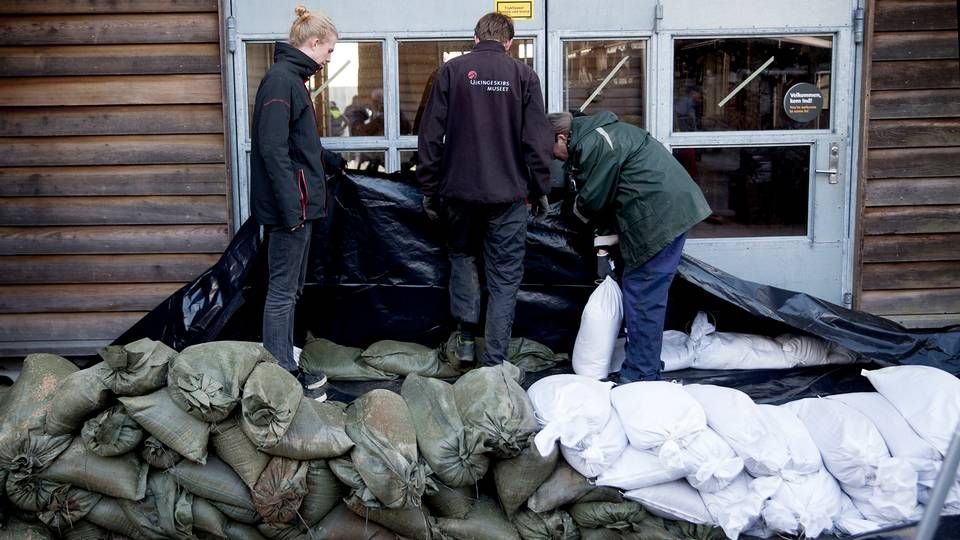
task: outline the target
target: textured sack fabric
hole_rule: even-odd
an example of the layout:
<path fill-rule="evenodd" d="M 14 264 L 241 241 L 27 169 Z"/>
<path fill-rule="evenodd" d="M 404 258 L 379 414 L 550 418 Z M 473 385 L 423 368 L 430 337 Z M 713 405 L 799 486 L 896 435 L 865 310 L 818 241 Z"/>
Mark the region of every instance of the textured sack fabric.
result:
<path fill-rule="evenodd" d="M 421 455 L 442 482 L 452 487 L 473 485 L 488 471 L 489 459 L 485 454 L 486 449 L 482 432 L 465 429 L 455 402 L 453 387 L 449 383 L 413 374 L 406 377 L 401 389 L 401 394 L 409 409 L 416 432 L 418 447 Z"/>
<path fill-rule="evenodd" d="M 211 456 L 203 466 L 187 461 L 182 461 L 166 471 L 172 478 L 176 479 L 183 488 L 197 496 L 213 501 L 218 501 L 249 510 L 254 508 L 249 489 L 235 472 L 216 456 Z"/>
<path fill-rule="evenodd" d="M 0 538 L 14 540 L 53 540 L 56 538 L 52 532 L 41 524 L 30 523 L 24 522 L 12 517 L 0 532 Z"/>
<path fill-rule="evenodd" d="M 529 435 L 537 431 L 537 424 L 532 405 L 524 390 L 517 382 L 520 376 L 519 369 L 511 364 L 505 363 L 495 367 L 484 367 L 472 370 L 461 376 L 454 385 L 454 398 L 466 431 L 478 431 L 483 434 L 485 446 L 498 458 L 509 458 L 519 454 L 528 442 Z"/>
<path fill-rule="evenodd" d="M 430 514 L 439 517 L 458 519 L 463 519 L 471 510 L 476 500 L 477 486 L 466 486 L 455 488 L 438 483 L 436 493 L 425 493 L 423 499 L 426 506 L 430 509 Z"/>
<path fill-rule="evenodd" d="M 696 489 L 702 492 L 713 492 L 725 488 L 744 470 L 744 461 L 721 436 L 709 427 L 692 435 L 685 440 L 683 446 L 665 444 L 659 451 L 659 460 L 669 469 L 687 471 L 686 479 Z"/>
<path fill-rule="evenodd" d="M 314 530 L 322 531 L 324 540 L 395 540 L 399 538 L 397 534 L 376 523 L 367 521 L 347 508 L 345 504 L 340 504 L 327 514 Z"/>
<path fill-rule="evenodd" d="M 112 457 L 102 457 L 87 450 L 81 438 L 75 438 L 70 447 L 54 460 L 49 467 L 40 473 L 41 478 L 67 484 L 112 497 L 131 500 L 141 500 L 145 493 L 149 467 L 134 454 Z"/>
<path fill-rule="evenodd" d="M 433 538 L 443 539 L 502 540 L 519 540 L 519 534 L 515 526 L 507 518 L 502 511 L 492 499 L 481 497 L 467 517 L 463 519 L 433 518 L 432 527 Z"/>
<path fill-rule="evenodd" d="M 569 511 L 572 518 L 579 527 L 590 528 L 608 528 L 623 531 L 628 531 L 633 529 L 635 525 L 639 525 L 647 518 L 648 514 L 638 502 L 626 501 L 621 503 L 605 503 L 599 502 L 577 503 L 571 506 Z"/>
<path fill-rule="evenodd" d="M 258 343 L 231 341 L 219 341 L 190 346 L 185 349 L 170 362 L 168 377 L 168 388 L 175 403 L 193 416 L 206 422 L 216 423 L 228 417 L 239 402 L 243 385 L 256 365 L 262 361 L 274 361 L 273 357 Z"/>
<path fill-rule="evenodd" d="M 172 538 L 189 538 L 194 536 L 194 527 L 195 523 L 193 508 L 195 499 L 194 495 L 184 489 L 167 472 L 151 473 L 148 482 L 148 502 L 152 502 L 156 520 L 155 524 L 162 531 L 165 536 Z M 219 533 L 222 529 L 222 522 L 210 528 Z M 218 521 L 223 522 L 222 515 Z"/>
<path fill-rule="evenodd" d="M 611 402 L 626 432 L 630 444 L 640 450 L 656 448 L 668 443 L 681 446 L 683 439 L 707 427 L 706 415 L 701 405 L 678 384 L 662 381 L 636 382 L 618 386 L 611 391 Z"/>
<path fill-rule="evenodd" d="M 202 464 L 207 460 L 207 447 L 210 426 L 185 412 L 174 403 L 165 387 L 147 395 L 123 397 L 119 399 L 131 417 L 155 438 L 177 453 L 192 461 Z"/>
<path fill-rule="evenodd" d="M 700 493 L 683 480 L 678 480 L 628 491 L 623 495 L 627 499 L 638 502 L 652 514 L 666 519 L 677 520 L 697 524 L 715 524 L 714 520 L 707 508 Z"/>
<path fill-rule="evenodd" d="M 775 493 L 782 483 L 780 478 L 772 476 L 766 476 L 753 479 L 745 471 L 737 479 L 724 489 L 710 493 L 701 493 L 703 501 L 711 515 L 715 524 L 722 528 L 730 540 L 736 540 L 742 532 L 751 528 L 758 524 L 764 502 Z"/>
<path fill-rule="evenodd" d="M 605 428 L 612 413 L 612 407 L 610 403 L 610 390 L 613 386 L 613 382 L 600 382 L 581 375 L 561 374 L 546 377 L 535 382 L 527 391 L 541 430 L 535 438 L 538 447 L 544 455 L 553 449 L 557 441 L 569 448 L 586 448 L 592 438 Z"/>
<path fill-rule="evenodd" d="M 762 515 L 767 526 L 774 531 L 794 535 L 802 535 L 807 538 L 817 538 L 821 534 L 832 530 L 834 521 L 839 517 L 842 505 L 842 492 L 838 483 L 826 470 L 820 469 L 818 472 L 784 481 L 776 492 L 764 505 Z"/>
<path fill-rule="evenodd" d="M 106 530 L 86 520 L 82 520 L 73 524 L 73 526 L 63 531 L 61 537 L 65 540 L 119 540 L 115 533 Z"/>
<path fill-rule="evenodd" d="M 822 461 L 819 450 L 802 421 L 792 411 L 785 407 L 763 404 L 757 405 L 761 420 L 771 437 L 784 441 L 788 450 L 789 459 L 780 473 L 786 478 L 792 478 L 817 472 L 822 468 Z"/>
<path fill-rule="evenodd" d="M 690 334 L 690 343 L 695 353 L 692 367 L 702 369 L 736 370 L 741 369 L 783 369 L 794 367 L 794 363 L 788 359 L 780 343 L 770 337 L 749 334 L 717 332 L 715 326 L 710 323 L 706 313 L 698 312 L 692 324 Z"/>
<path fill-rule="evenodd" d="M 141 458 L 152 467 L 160 470 L 164 470 L 173 466 L 183 458 L 181 456 L 154 437 L 150 436 L 145 439 L 143 448 L 140 453 Z"/>
<path fill-rule="evenodd" d="M 404 376 L 411 374 L 415 374 L 426 377 L 443 378 L 450 378 L 458 376 L 460 372 L 447 362 L 440 351 L 418 344 L 387 340 L 375 342 L 362 352 L 359 362 L 379 370 Z"/>
<path fill-rule="evenodd" d="M 102 378 L 103 383 L 116 394 L 122 396 L 137 396 L 150 393 L 166 385 L 169 362 L 177 355 L 176 351 L 161 342 L 145 338 L 122 346 L 114 345 L 103 348 L 98 352 L 109 370 Z"/>
<path fill-rule="evenodd" d="M 211 427 L 210 434 L 210 439 L 217 456 L 234 470 L 248 487 L 253 487 L 270 460 L 270 456 L 257 450 L 256 446 L 248 439 L 241 429 L 238 418 L 234 416 Z"/>
<path fill-rule="evenodd" d="M 340 483 L 330 469 L 328 463 L 324 460 L 307 461 L 306 490 L 299 512 L 301 519 L 309 526 L 314 526 L 347 495 L 347 487 Z"/>
<path fill-rule="evenodd" d="M 625 490 L 632 490 L 646 487 L 683 478 L 687 473 L 687 468 L 676 469 L 668 467 L 662 463 L 657 453 L 651 450 L 638 450 L 632 447 L 628 446 L 618 459 L 607 469 L 597 477 L 596 484 L 602 486 L 610 486 Z"/>
<path fill-rule="evenodd" d="M 332 381 L 360 381 L 391 380 L 396 379 L 398 375 L 374 368 L 358 361 L 363 349 L 342 346 L 325 339 L 309 336 L 300 357 L 300 368 L 309 373 L 319 374 L 323 373 Z"/>
<path fill-rule="evenodd" d="M 528 510 L 524 510 L 513 516 L 513 522 L 522 540 L 577 540 L 581 538 L 579 530 L 571 517 L 567 512 L 560 510 L 548 513 L 539 514 Z"/>
<path fill-rule="evenodd" d="M 239 523 L 255 525 L 262 521 L 260 516 L 255 509 L 244 508 L 217 501 L 207 501 L 229 519 Z"/>
<path fill-rule="evenodd" d="M 117 405 L 86 421 L 81 432 L 81 437 L 86 448 L 93 453 L 103 457 L 117 456 L 128 453 L 138 446 L 145 436 L 143 429 L 127 413 L 125 408 L 121 405 Z"/>
<path fill-rule="evenodd" d="M 132 504 L 122 504 L 119 500 L 104 496 L 90 511 L 86 517 L 87 521 L 101 528 L 128 538 L 158 540 L 167 538 L 163 532 L 156 524 L 158 518 L 153 504 L 153 500 L 136 502 Z"/>
<path fill-rule="evenodd" d="M 291 424 L 303 398 L 302 386 L 293 375 L 275 363 L 264 362 L 257 365 L 248 378 L 243 388 L 241 426 L 248 438 L 260 449 L 275 446 L 284 435 Z"/>
<path fill-rule="evenodd" d="M 618 416 L 613 412 L 604 428 L 598 433 L 588 437 L 573 447 L 561 445 L 561 455 L 576 470 L 588 478 L 596 478 L 615 463 L 629 446 L 627 437 Z"/>
<path fill-rule="evenodd" d="M 58 388 L 51 407 L 44 420 L 44 429 L 47 434 L 54 435 L 70 434 L 76 431 L 88 417 L 96 413 L 102 411 L 109 401 L 111 393 L 101 379 L 109 372 L 109 367 L 102 362 L 86 369 L 75 372 L 66 377 Z"/>
<path fill-rule="evenodd" d="M 429 517 L 423 507 L 415 508 L 386 509 L 382 508 L 372 508 L 363 504 L 359 499 L 351 498 L 344 502 L 348 509 L 367 521 L 379 524 L 405 538 L 409 538 L 413 540 L 428 540 L 432 539 Z"/>
<path fill-rule="evenodd" d="M 63 484 L 42 478 L 35 474 L 24 471 L 18 471 L 8 473 L 5 482 L 5 490 L 6 496 L 16 507 L 28 512 L 39 512 L 48 506 L 55 491 L 63 486 Z"/>
<path fill-rule="evenodd" d="M 353 447 L 353 443 L 345 431 L 345 420 L 344 405 L 336 402 L 317 402 L 311 399 L 303 399 L 289 427 L 276 445 L 262 448 L 263 453 L 299 460 L 324 459 L 337 457 L 346 453 Z"/>
<path fill-rule="evenodd" d="M 252 491 L 253 502 L 257 511 L 266 523 L 285 523 L 290 521 L 296 516 L 299 509 L 307 492 L 306 480 L 308 469 L 308 463 L 275 456 L 264 470 Z"/>
<path fill-rule="evenodd" d="M 556 444 L 552 444 L 552 450 L 544 456 L 538 448 L 531 443 L 516 457 L 504 460 L 495 461 L 492 468 L 494 481 L 501 507 L 508 517 L 512 517 L 515 512 L 524 505 L 530 497 L 551 475 L 556 468 L 559 452 Z"/>
<path fill-rule="evenodd" d="M 589 297 L 582 313 L 580 326 L 574 346 L 572 356 L 573 368 L 576 374 L 595 379 L 605 378 L 609 374 L 617 337 L 621 328 L 623 316 L 622 295 L 619 287 L 614 279 L 608 276 Z"/>
<path fill-rule="evenodd" d="M 554 471 L 536 490 L 528 499 L 527 505 L 530 510 L 540 513 L 552 511 L 585 495 L 594 489 L 589 480 L 575 470 L 563 460 L 559 460 Z"/>

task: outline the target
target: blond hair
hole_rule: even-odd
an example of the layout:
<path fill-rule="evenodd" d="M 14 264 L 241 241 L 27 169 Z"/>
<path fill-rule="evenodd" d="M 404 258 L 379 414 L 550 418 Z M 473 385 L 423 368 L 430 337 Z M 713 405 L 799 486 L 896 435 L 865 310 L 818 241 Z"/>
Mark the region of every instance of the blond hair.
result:
<path fill-rule="evenodd" d="M 289 43 L 295 47 L 299 47 L 303 45 L 310 39 L 314 37 L 319 38 L 321 42 L 327 41 L 331 38 L 338 38 L 338 33 L 331 19 L 321 12 L 311 12 L 305 7 L 301 5 L 295 8 L 296 18 L 292 25 L 289 36 Z"/>

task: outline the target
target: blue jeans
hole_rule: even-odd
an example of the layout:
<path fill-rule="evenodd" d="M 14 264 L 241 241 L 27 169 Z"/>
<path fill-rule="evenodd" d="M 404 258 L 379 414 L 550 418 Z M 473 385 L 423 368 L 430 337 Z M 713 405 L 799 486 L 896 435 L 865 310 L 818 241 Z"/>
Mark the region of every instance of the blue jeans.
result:
<path fill-rule="evenodd" d="M 625 349 L 625 360 L 620 373 L 621 379 L 626 381 L 649 380 L 659 380 L 662 367 L 661 356 L 662 340 L 669 288 L 675 275 L 681 257 L 686 234 L 682 234 L 665 247 L 652 258 L 636 269 L 624 274 L 622 288 L 624 314 L 627 337 Z"/>
<path fill-rule="evenodd" d="M 305 280 L 313 222 L 307 221 L 304 226 L 294 231 L 282 226 L 268 226 L 266 230 L 268 237 L 268 264 L 269 278 L 263 317 L 263 338 L 264 346 L 277 360 L 282 367 L 293 373 L 299 369 L 294 361 L 293 352 L 294 317 L 297 300 L 302 292 Z"/>

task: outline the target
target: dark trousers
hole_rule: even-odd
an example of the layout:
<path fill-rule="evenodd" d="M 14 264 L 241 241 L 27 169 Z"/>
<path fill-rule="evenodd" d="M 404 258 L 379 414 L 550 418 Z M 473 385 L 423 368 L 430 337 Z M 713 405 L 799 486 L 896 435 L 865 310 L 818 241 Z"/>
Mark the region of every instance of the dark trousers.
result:
<path fill-rule="evenodd" d="M 686 234 L 683 234 L 666 246 L 652 258 L 636 269 L 624 274 L 622 290 L 625 323 L 627 334 L 627 340 L 625 348 L 625 360 L 620 372 L 621 378 L 630 381 L 659 379 L 662 367 L 661 356 L 662 340 L 669 288 L 675 275 L 681 257 Z"/>
<path fill-rule="evenodd" d="M 511 336 L 518 290 L 522 278 L 528 211 L 523 201 L 499 204 L 483 204 L 446 201 L 444 208 L 448 239 L 448 252 L 451 263 L 451 270 L 449 290 L 451 315 L 459 322 L 474 324 L 479 323 L 481 302 L 477 257 L 482 252 L 488 296 L 484 334 L 485 342 L 483 364 L 498 365 L 507 361 L 507 350 Z"/>
<path fill-rule="evenodd" d="M 297 300 L 302 293 L 305 280 L 313 221 L 307 221 L 302 228 L 292 231 L 286 227 L 267 226 L 266 231 L 268 238 L 268 265 L 269 279 L 264 310 L 262 331 L 264 346 L 278 361 L 280 365 L 289 371 L 296 371 L 298 367 L 294 361 L 293 350 L 294 317 Z"/>

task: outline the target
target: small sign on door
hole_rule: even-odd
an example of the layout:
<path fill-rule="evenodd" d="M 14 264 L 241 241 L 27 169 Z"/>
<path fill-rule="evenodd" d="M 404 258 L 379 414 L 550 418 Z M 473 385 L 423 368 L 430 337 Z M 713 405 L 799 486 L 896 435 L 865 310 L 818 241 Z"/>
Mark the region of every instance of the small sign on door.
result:
<path fill-rule="evenodd" d="M 795 121 L 805 123 L 818 118 L 823 107 L 823 97 L 819 88 L 809 83 L 798 83 L 791 87 L 784 96 L 783 104 L 786 115 Z"/>
<path fill-rule="evenodd" d="M 533 0 L 495 0 L 495 12 L 508 16 L 514 20 L 529 20 L 533 19 Z"/>

